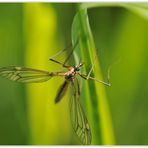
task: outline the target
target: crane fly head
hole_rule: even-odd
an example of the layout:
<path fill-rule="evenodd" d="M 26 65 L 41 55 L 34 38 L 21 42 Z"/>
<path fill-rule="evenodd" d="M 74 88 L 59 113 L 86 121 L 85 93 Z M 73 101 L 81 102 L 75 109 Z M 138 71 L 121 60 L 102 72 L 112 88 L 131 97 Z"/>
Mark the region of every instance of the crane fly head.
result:
<path fill-rule="evenodd" d="M 80 71 L 80 68 L 85 64 L 82 62 L 80 63 L 76 66 L 75 67 L 75 71 Z"/>

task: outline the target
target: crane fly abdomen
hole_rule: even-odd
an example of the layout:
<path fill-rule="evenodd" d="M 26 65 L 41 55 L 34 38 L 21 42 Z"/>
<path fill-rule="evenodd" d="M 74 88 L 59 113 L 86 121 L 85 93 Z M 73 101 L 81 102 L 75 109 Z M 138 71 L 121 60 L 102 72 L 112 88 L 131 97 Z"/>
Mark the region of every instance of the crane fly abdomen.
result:
<path fill-rule="evenodd" d="M 65 80 L 64 82 L 60 87 L 58 91 L 57 95 L 55 99 L 55 103 L 57 103 L 62 99 L 65 94 L 68 87 L 69 81 Z"/>

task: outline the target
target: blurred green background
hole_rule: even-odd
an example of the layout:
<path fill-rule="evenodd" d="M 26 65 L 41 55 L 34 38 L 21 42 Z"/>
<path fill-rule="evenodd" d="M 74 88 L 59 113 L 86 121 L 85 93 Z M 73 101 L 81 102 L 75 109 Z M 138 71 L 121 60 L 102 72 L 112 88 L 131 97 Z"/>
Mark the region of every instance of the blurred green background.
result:
<path fill-rule="evenodd" d="M 88 14 L 91 28 L 96 46 L 98 52 L 104 79 L 106 79 L 107 71 L 108 67 L 114 62 L 120 60 L 113 67 L 111 73 L 111 87 L 106 87 L 109 107 L 112 120 L 115 142 L 115 144 L 125 145 L 148 145 L 148 68 L 148 21 L 143 17 L 131 11 L 121 7 L 109 7 L 96 7 L 88 10 Z M 78 4 L 50 3 L 14 3 L 10 4 L 0 3 L 0 67 L 12 65 L 23 66 L 52 71 L 60 71 L 61 67 L 49 61 L 48 58 L 71 43 L 71 28 L 74 17 L 77 11 L 76 6 Z M 0 144 L 20 144 L 24 145 L 31 144 L 80 144 L 75 135 L 71 126 L 68 107 L 69 92 L 59 104 L 55 105 L 54 100 L 58 87 L 64 80 L 60 78 L 54 78 L 45 83 L 39 84 L 21 84 L 0 78 Z M 66 54 L 59 56 L 59 60 L 64 61 Z"/>

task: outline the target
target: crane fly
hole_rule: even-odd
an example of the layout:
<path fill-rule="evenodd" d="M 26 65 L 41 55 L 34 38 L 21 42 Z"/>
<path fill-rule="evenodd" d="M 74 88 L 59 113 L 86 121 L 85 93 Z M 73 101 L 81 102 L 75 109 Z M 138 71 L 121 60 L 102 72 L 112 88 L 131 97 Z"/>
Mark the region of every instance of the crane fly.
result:
<path fill-rule="evenodd" d="M 97 81 L 106 85 L 110 85 L 110 84 L 100 80 L 98 80 L 90 76 L 90 74 L 92 70 L 92 67 L 91 69 L 88 75 L 87 75 L 80 73 L 80 69 L 85 64 L 81 62 L 78 65 L 74 66 L 66 66 L 64 61 L 64 64 L 51 58 L 50 57 L 50 61 L 57 63 L 61 65 L 68 70 L 66 71 L 68 72 L 51 72 L 40 70 L 29 68 L 12 66 L 4 67 L 0 68 L 0 76 L 1 76 L 10 80 L 18 82 L 27 83 L 38 83 L 47 81 L 51 78 L 57 76 L 65 77 L 65 79 L 63 83 L 60 87 L 55 98 L 55 103 L 59 103 L 65 94 L 70 84 L 72 87 L 73 94 L 69 102 L 71 103 L 69 104 L 70 110 L 70 114 L 72 125 L 73 128 L 75 133 L 76 133 L 82 144 L 87 145 L 91 144 L 91 129 L 84 111 L 80 102 L 80 89 L 79 82 L 77 76 L 79 76 L 83 78 L 84 79 L 88 80 L 88 79 Z M 69 58 L 65 59 L 68 60 L 68 59 Z"/>

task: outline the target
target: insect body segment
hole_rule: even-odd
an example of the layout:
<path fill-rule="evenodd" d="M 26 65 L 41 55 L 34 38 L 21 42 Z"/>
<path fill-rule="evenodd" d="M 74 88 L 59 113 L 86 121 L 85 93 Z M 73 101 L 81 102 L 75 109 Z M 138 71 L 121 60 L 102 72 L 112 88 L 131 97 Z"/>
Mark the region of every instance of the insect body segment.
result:
<path fill-rule="evenodd" d="M 62 99 L 66 92 L 68 88 L 69 81 L 65 80 L 64 82 L 60 87 L 58 91 L 57 95 L 55 99 L 55 103 L 61 102 L 59 101 Z"/>
<path fill-rule="evenodd" d="M 68 70 L 70 70 L 64 73 L 62 73 L 60 74 L 65 76 L 65 81 L 64 82 L 60 87 L 58 91 L 57 95 L 55 99 L 55 103 L 58 103 L 62 98 L 65 94 L 65 93 L 67 90 L 69 83 L 73 82 L 75 78 L 75 76 L 77 73 L 78 69 L 75 69 L 78 67 L 70 67 L 72 66 L 68 67 Z"/>
<path fill-rule="evenodd" d="M 91 144 L 91 132 L 90 127 L 88 121 L 81 104 L 80 101 L 80 88 L 77 76 L 79 76 L 86 80 L 90 79 L 91 80 L 95 80 L 98 82 L 108 85 L 108 83 L 101 81 L 89 76 L 90 75 L 90 71 L 88 75 L 82 74 L 79 72 L 81 67 L 83 66 L 83 63 L 79 63 L 78 65 L 74 66 L 69 66 L 65 65 L 66 62 L 63 64 L 53 59 L 50 59 L 51 61 L 61 65 L 69 71 L 65 72 L 51 72 L 40 70 L 29 68 L 12 66 L 4 67 L 0 68 L 0 76 L 1 76 L 10 80 L 25 83 L 36 83 L 48 81 L 51 78 L 55 76 L 60 76 L 65 77 L 65 79 L 63 83 L 60 87 L 58 91 L 57 95 L 55 99 L 55 103 L 59 103 L 65 94 L 69 86 L 70 85 L 71 85 L 73 92 L 73 94 L 70 100 L 70 112 L 72 124 L 72 126 L 75 132 L 80 140 L 82 144 Z M 92 72 L 92 67 L 91 70 Z"/>
<path fill-rule="evenodd" d="M 28 83 L 35 83 L 48 81 L 51 78 L 55 76 L 61 76 L 65 77 L 65 81 L 63 83 L 60 87 L 58 91 L 57 95 L 55 99 L 55 103 L 58 103 L 62 99 L 66 92 L 69 86 L 69 84 L 74 87 L 72 89 L 74 90 L 73 95 L 71 99 L 70 108 L 71 115 L 73 128 L 79 138 L 83 145 L 84 144 L 90 144 L 91 138 L 90 134 L 90 130 L 89 125 L 79 100 L 80 94 L 80 90 L 78 82 L 77 81 L 77 85 L 74 85 L 75 81 L 75 79 L 77 80 L 76 76 L 78 73 L 80 69 L 80 68 L 83 64 L 81 62 L 80 64 L 74 67 L 70 66 L 66 66 L 66 68 L 69 70 L 66 72 L 50 72 L 34 69 L 30 68 L 18 67 L 12 66 L 0 68 L 0 76 L 1 76 L 10 80 L 19 82 Z"/>

